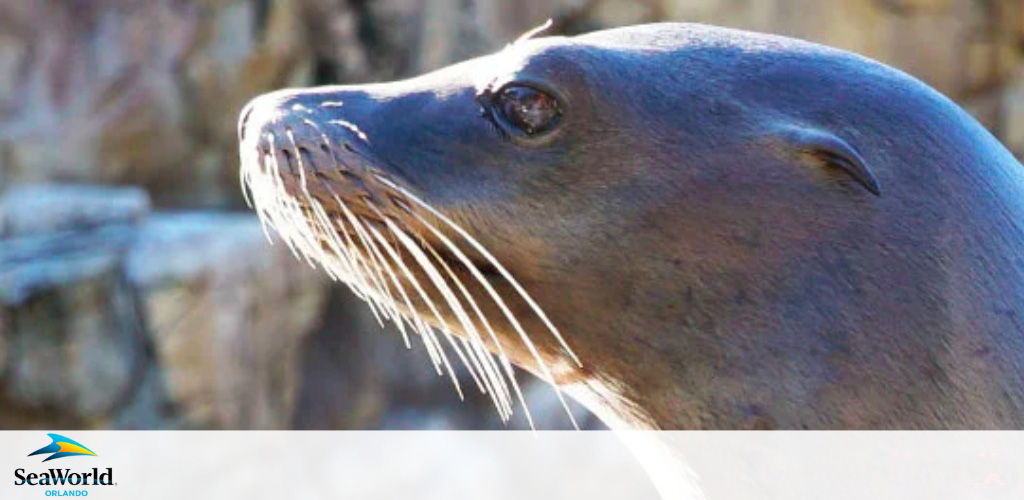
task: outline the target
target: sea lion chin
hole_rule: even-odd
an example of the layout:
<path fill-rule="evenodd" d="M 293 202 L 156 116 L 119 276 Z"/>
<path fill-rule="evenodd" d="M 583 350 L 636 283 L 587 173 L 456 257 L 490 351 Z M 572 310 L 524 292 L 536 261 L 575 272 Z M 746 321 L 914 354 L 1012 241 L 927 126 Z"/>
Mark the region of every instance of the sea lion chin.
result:
<path fill-rule="evenodd" d="M 381 319 L 396 322 L 404 335 L 416 331 L 438 367 L 464 362 L 504 419 L 521 398 L 510 365 L 519 365 L 567 390 L 613 426 L 644 428 L 1020 428 L 1024 424 L 1024 169 L 1001 144 L 951 101 L 906 74 L 851 53 L 780 37 L 688 24 L 653 24 L 566 37 L 526 38 L 501 51 L 412 79 L 378 84 L 283 90 L 255 98 L 242 112 L 239 128 L 244 190 L 265 224 L 300 255 L 351 286 Z"/>

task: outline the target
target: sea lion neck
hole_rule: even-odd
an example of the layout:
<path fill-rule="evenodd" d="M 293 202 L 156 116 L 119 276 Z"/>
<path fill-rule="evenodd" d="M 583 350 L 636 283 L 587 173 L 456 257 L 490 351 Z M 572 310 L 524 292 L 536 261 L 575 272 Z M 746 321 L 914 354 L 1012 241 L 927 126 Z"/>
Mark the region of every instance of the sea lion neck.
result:
<path fill-rule="evenodd" d="M 613 426 L 658 429 L 876 429 L 1001 428 L 1022 426 L 1019 396 L 1001 397 L 1021 386 L 1022 327 L 1013 321 L 1024 301 L 1024 269 L 1002 232 L 1008 228 L 990 217 L 996 205 L 1013 221 L 1024 215 L 1019 202 L 1000 198 L 1018 180 L 998 187 L 979 183 L 945 199 L 942 210 L 921 210 L 914 219 L 879 221 L 848 213 L 853 223 L 833 232 L 797 221 L 813 239 L 801 240 L 788 233 L 782 221 L 759 224 L 736 213 L 721 220 L 681 218 L 659 233 L 689 236 L 676 241 L 632 242 L 623 246 L 661 249 L 656 257 L 644 258 L 642 265 L 607 272 L 608 291 L 595 303 L 624 305 L 610 313 L 599 307 L 566 329 L 580 346 L 580 356 L 594 368 L 588 378 L 572 387 L 571 392 Z"/>

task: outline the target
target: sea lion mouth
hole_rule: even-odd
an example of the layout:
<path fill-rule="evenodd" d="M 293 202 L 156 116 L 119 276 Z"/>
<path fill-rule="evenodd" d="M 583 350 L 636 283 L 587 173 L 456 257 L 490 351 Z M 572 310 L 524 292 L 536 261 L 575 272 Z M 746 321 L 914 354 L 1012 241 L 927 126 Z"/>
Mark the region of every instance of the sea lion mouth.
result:
<path fill-rule="evenodd" d="M 270 93 L 251 102 L 241 113 L 239 128 L 241 166 L 240 179 L 247 204 L 257 212 L 270 242 L 275 232 L 297 257 L 325 270 L 334 280 L 345 282 L 356 295 L 366 301 L 380 325 L 389 320 L 397 326 L 408 348 L 412 345 L 407 331 L 418 332 L 439 375 L 446 370 L 461 398 L 462 389 L 446 351 L 452 351 L 469 372 L 480 391 L 490 396 L 502 420 L 511 418 L 514 399 L 519 401 L 531 426 L 532 420 L 498 332 L 518 340 L 532 357 L 541 378 L 556 386 L 556 393 L 576 425 L 549 368 L 508 301 L 524 301 L 578 367 L 582 364 L 540 307 L 502 264 L 464 228 L 427 202 L 373 152 L 368 135 L 337 112 L 341 99 L 322 100 L 316 107 Z"/>

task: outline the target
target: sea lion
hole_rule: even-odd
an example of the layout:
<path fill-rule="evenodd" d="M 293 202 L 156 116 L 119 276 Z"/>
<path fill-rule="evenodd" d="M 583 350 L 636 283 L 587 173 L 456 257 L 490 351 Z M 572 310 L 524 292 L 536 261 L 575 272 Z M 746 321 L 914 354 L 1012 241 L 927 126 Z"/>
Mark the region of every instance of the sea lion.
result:
<path fill-rule="evenodd" d="M 567 37 L 524 37 L 501 51 L 411 79 L 387 83 L 283 90 L 260 96 L 244 108 L 240 120 L 242 179 L 247 196 L 264 221 L 295 251 L 351 285 L 381 317 L 421 333 L 428 350 L 441 367 L 462 358 L 505 417 L 517 398 L 509 361 L 555 383 L 615 427 L 654 429 L 778 428 L 1022 428 L 1024 419 L 1024 169 L 992 135 L 950 100 L 898 70 L 851 53 L 782 37 L 690 24 L 651 24 Z"/>

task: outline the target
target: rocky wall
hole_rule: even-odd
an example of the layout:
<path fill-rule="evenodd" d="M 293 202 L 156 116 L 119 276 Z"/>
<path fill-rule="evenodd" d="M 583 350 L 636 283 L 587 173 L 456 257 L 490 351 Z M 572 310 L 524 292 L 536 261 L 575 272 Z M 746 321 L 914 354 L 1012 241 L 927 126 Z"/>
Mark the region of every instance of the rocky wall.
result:
<path fill-rule="evenodd" d="M 294 259 L 283 245 L 269 246 L 256 219 L 249 215 L 208 212 L 152 212 L 145 191 L 137 188 L 113 188 L 77 185 L 38 185 L 10 189 L 0 200 L 0 428 L 72 427 L 77 428 L 281 428 L 290 426 L 300 386 L 303 338 L 317 323 L 328 293 L 325 277 Z"/>
<path fill-rule="evenodd" d="M 446 380 L 433 374 L 422 348 L 406 353 L 396 332 L 381 331 L 361 303 L 279 247 L 268 245 L 251 213 L 220 211 L 244 208 L 238 187 L 235 119 L 241 106 L 254 95 L 283 86 L 376 81 L 410 76 L 499 48 L 550 17 L 555 23 L 549 32 L 571 34 L 620 25 L 667 20 L 702 22 L 789 35 L 853 50 L 909 71 L 961 103 L 1019 156 L 1024 156 L 1024 2 L 1011 0 L 0 0 L 0 321 L 0 428 L 46 427 L 211 428 L 501 428 L 483 397 L 460 403 Z M 543 429 L 566 427 L 553 395 L 540 383 L 526 382 Z"/>

